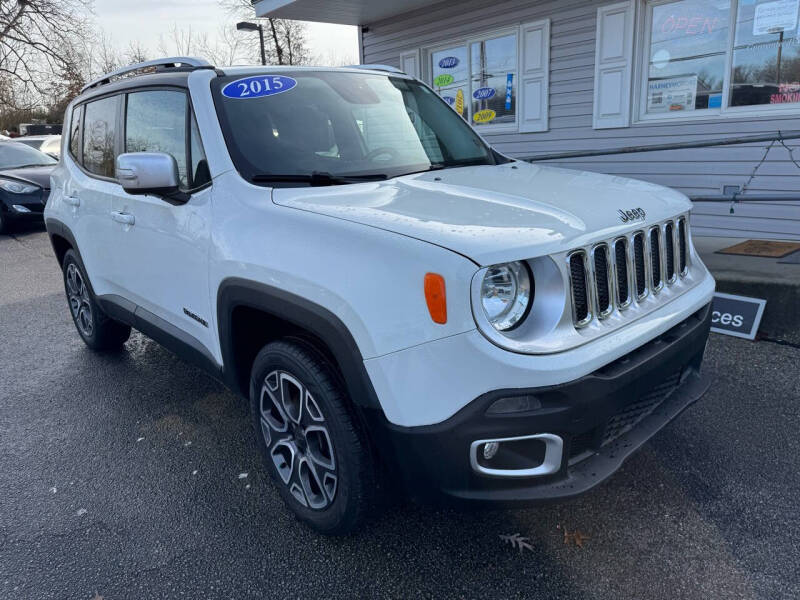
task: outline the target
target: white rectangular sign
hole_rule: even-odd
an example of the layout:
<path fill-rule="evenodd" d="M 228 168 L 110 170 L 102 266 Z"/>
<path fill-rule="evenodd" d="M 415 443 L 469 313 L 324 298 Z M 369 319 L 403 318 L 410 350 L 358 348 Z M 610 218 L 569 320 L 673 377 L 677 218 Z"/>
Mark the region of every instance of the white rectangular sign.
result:
<path fill-rule="evenodd" d="M 756 6 L 753 24 L 753 35 L 761 35 L 775 33 L 779 33 L 783 31 L 793 30 L 797 24 L 799 0 L 777 0 L 775 1 L 763 3 Z"/>
<path fill-rule="evenodd" d="M 752 340 L 755 339 L 767 300 L 715 292 L 712 307 L 712 314 L 711 331 Z"/>
<path fill-rule="evenodd" d="M 648 82 L 647 113 L 656 113 L 687 110 L 694 110 L 697 87 L 697 75 L 691 75 L 651 81 Z"/>

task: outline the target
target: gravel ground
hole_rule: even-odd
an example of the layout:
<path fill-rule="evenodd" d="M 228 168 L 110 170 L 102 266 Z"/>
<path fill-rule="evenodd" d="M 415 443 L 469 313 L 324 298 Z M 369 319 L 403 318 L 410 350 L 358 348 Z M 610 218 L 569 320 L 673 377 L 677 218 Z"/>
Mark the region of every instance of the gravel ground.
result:
<path fill-rule="evenodd" d="M 401 597 L 674 598 L 797 598 L 800 594 L 800 437 L 799 348 L 712 335 L 704 368 L 716 378 L 710 393 L 654 438 L 609 481 L 578 500 L 526 510 L 466 512 L 398 503 L 376 518 L 359 534 L 342 540 L 316 536 L 288 515 L 259 462 L 244 403 L 213 381 L 140 334 L 134 334 L 122 354 L 96 355 L 82 345 L 68 314 L 60 275 L 45 233 L 37 228 L 0 239 L 0 598 L 96 598 Z M 498 537 L 517 533 L 529 538 L 530 548 L 519 552 Z M 582 548 L 564 542 L 564 530 L 589 535 Z"/>

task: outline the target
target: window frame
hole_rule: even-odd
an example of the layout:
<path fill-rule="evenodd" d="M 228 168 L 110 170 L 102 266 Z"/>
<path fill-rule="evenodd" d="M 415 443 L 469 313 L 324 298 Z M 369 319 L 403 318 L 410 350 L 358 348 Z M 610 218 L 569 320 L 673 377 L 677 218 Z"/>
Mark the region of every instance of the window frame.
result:
<path fill-rule="evenodd" d="M 770 104 L 743 106 L 729 106 L 736 28 L 736 22 L 740 0 L 730 0 L 730 10 L 728 27 L 730 33 L 727 43 L 725 59 L 725 71 L 723 75 L 722 104 L 719 108 L 689 112 L 679 111 L 673 113 L 655 114 L 647 114 L 647 90 L 649 67 L 653 7 L 673 3 L 680 0 L 638 0 L 636 3 L 635 30 L 642 33 L 636 36 L 634 51 L 633 92 L 633 101 L 634 111 L 632 124 L 642 124 L 665 123 L 676 121 L 683 122 L 760 117 L 773 117 L 777 115 L 800 114 L 800 103 Z"/>
<path fill-rule="evenodd" d="M 184 95 L 186 111 L 185 116 L 185 133 L 184 138 L 187 175 L 187 189 L 178 188 L 183 192 L 191 195 L 212 185 L 213 179 L 199 186 L 193 186 L 192 160 L 191 140 L 192 116 L 196 119 L 196 115 L 188 88 L 171 85 L 153 85 L 128 88 L 121 92 L 124 97 L 121 103 L 122 107 L 120 115 L 121 127 L 120 143 L 122 152 L 127 152 L 127 121 L 128 99 L 129 95 L 143 92 L 166 91 L 180 93 Z M 202 135 L 198 124 L 198 134 L 200 138 L 200 142 L 205 154 L 205 145 L 202 139 Z M 206 161 L 208 157 L 206 152 Z"/>
<path fill-rule="evenodd" d="M 74 162 L 84 174 L 91 178 L 101 181 L 113 183 L 119 183 L 115 177 L 109 177 L 92 172 L 87 169 L 84 164 L 84 144 L 86 121 L 87 106 L 92 103 L 110 98 L 115 98 L 117 103 L 115 117 L 115 132 L 119 132 L 121 99 L 120 98 L 121 92 L 115 91 L 115 92 L 103 95 L 96 96 L 86 100 L 75 106 L 73 110 L 82 107 L 80 139 L 80 144 L 79 148 L 80 160 L 73 156 Z M 115 161 L 120 152 L 120 137 L 115 135 L 114 145 L 115 151 Z"/>
<path fill-rule="evenodd" d="M 104 94 L 93 96 L 74 105 L 73 112 L 81 107 L 81 122 L 80 131 L 79 158 L 67 150 L 74 163 L 84 174 L 90 178 L 120 185 L 116 177 L 107 177 L 92 172 L 85 168 L 83 161 L 83 141 L 85 129 L 86 106 L 91 103 L 113 97 L 117 99 L 117 108 L 115 118 L 116 131 L 120 134 L 115 137 L 115 151 L 116 157 L 125 152 L 126 138 L 127 95 L 135 92 L 164 90 L 181 92 L 186 96 L 188 109 L 186 117 L 187 129 L 185 141 L 187 148 L 187 160 L 191 160 L 191 119 L 193 115 L 196 120 L 196 114 L 189 89 L 178 85 L 155 85 L 134 86 Z M 182 190 L 185 194 L 192 195 L 213 185 L 213 176 L 209 181 L 200 186 Z M 198 122 L 198 134 L 208 162 L 208 157 Z M 187 174 L 189 167 L 191 163 L 187 162 Z"/>
<path fill-rule="evenodd" d="M 67 142 L 66 145 L 67 154 L 72 158 L 74 162 L 80 166 L 82 166 L 83 156 L 83 142 L 84 126 L 85 104 L 78 104 L 73 106 L 70 118 Z M 77 153 L 72 153 L 72 129 L 74 125 L 75 114 L 79 111 L 77 143 Z"/>
<path fill-rule="evenodd" d="M 425 47 L 421 49 L 422 61 L 421 79 L 435 92 L 432 79 L 432 55 L 437 52 L 460 46 L 466 46 L 467 64 L 467 83 L 469 94 L 465 101 L 467 105 L 467 122 L 479 135 L 488 134 L 498 134 L 519 132 L 521 122 L 520 109 L 522 102 L 520 79 L 520 64 L 522 55 L 521 24 L 482 31 L 477 34 L 456 38 L 452 38 L 443 43 Z M 513 74 L 516 88 L 514 122 L 510 123 L 491 124 L 476 126 L 472 119 L 472 105 L 473 101 L 472 92 L 472 55 L 471 44 L 509 35 L 516 35 L 516 65 Z"/>

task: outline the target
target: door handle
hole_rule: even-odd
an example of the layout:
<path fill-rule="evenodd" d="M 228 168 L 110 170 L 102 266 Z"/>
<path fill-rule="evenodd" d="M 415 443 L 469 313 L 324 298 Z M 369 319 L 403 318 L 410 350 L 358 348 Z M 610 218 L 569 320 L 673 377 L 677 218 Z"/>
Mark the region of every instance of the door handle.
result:
<path fill-rule="evenodd" d="M 133 215 L 126 213 L 118 211 L 111 211 L 111 217 L 113 220 L 122 224 L 131 226 L 135 224 L 135 219 Z"/>
<path fill-rule="evenodd" d="M 76 207 L 80 206 L 80 199 L 76 197 L 70 196 L 64 196 L 63 200 L 67 204 Z"/>

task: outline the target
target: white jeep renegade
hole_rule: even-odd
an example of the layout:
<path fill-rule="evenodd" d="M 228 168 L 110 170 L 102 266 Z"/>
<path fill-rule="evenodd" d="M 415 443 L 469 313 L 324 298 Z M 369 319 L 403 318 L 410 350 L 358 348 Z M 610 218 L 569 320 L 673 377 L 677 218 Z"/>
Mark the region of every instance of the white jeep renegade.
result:
<path fill-rule="evenodd" d="M 513 506 L 579 494 L 609 477 L 632 452 L 705 392 L 707 384 L 699 372 L 707 337 L 714 282 L 691 245 L 688 201 L 682 194 L 650 183 L 518 162 L 493 150 L 431 88 L 391 68 L 215 68 L 200 59 L 173 58 L 138 65 L 91 83 L 67 110 L 63 151 L 45 213 L 48 232 L 63 271 L 69 307 L 81 338 L 94 350 L 120 349 L 134 327 L 250 399 L 253 423 L 266 466 L 290 509 L 320 532 L 349 532 L 363 517 L 387 482 L 400 482 L 415 495 Z"/>

